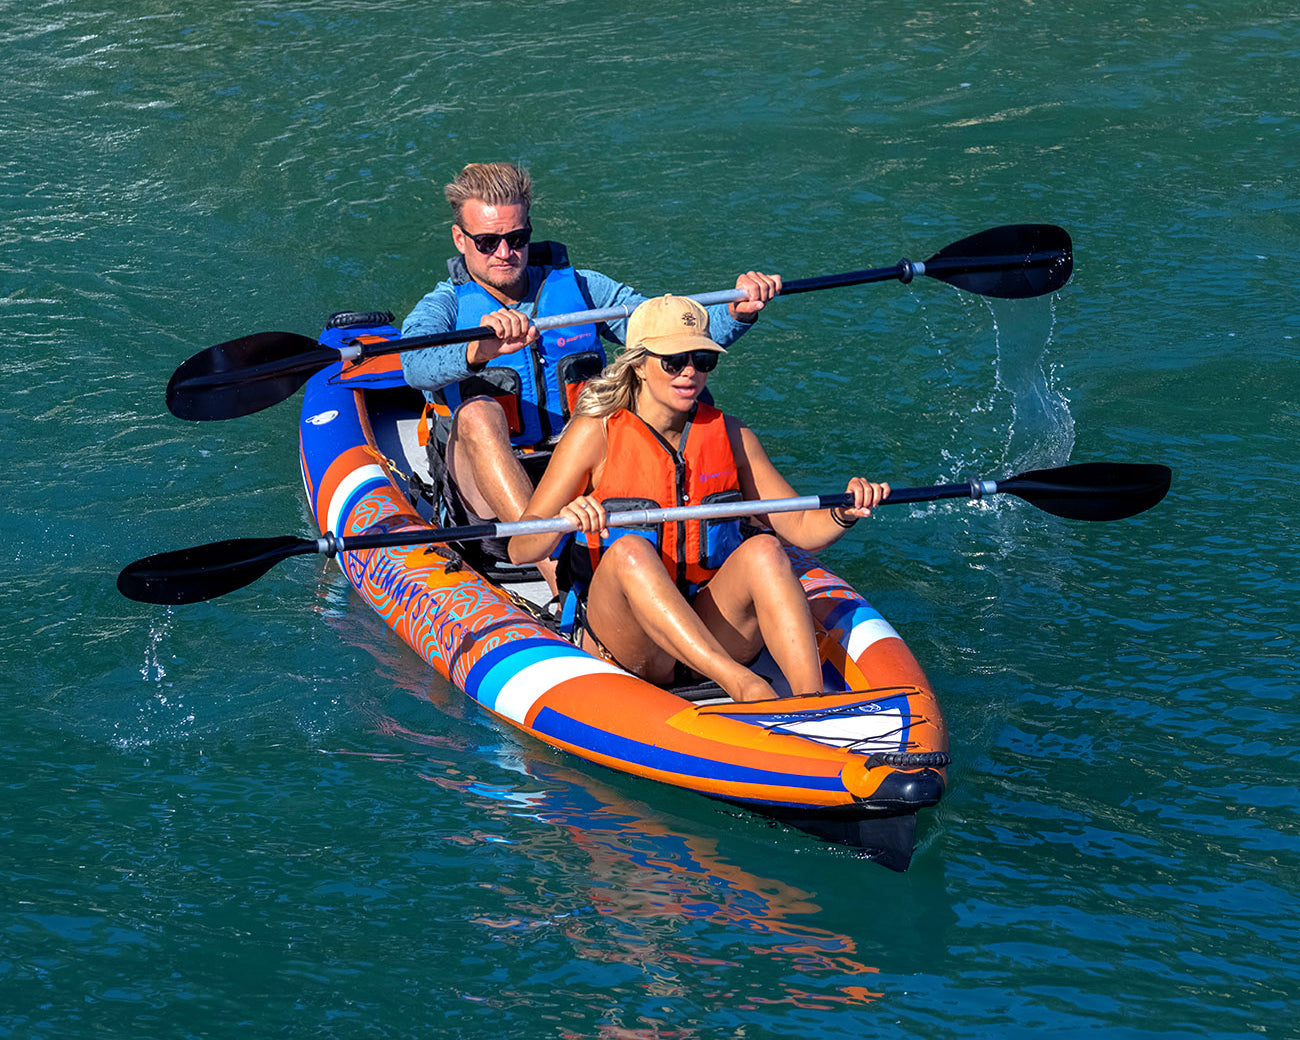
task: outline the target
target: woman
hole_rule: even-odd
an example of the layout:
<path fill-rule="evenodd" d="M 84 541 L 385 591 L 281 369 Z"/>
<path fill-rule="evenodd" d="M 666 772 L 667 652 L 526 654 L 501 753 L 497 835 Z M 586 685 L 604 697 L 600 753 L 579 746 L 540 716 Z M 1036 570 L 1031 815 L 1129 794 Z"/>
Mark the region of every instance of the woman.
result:
<path fill-rule="evenodd" d="M 738 521 L 663 524 L 658 532 L 608 530 L 607 510 L 697 504 L 706 500 L 783 498 L 795 496 L 748 427 L 701 400 L 708 374 L 725 351 L 708 337 L 708 314 L 694 300 L 670 295 L 642 302 L 628 321 L 626 349 L 585 390 L 522 519 L 565 517 L 577 526 L 577 535 L 567 540 L 560 559 L 561 576 L 586 594 L 581 646 L 660 686 L 672 683 L 677 662 L 714 681 L 737 702 L 775 698 L 771 685 L 746 667 L 766 645 L 795 694 L 823 691 L 814 622 L 801 583 L 792 568 L 781 541 L 815 552 L 828 547 L 889 494 L 889 486 L 854 477 L 847 485 L 855 503 L 853 509 L 774 514 L 761 518 L 773 531 L 741 540 Z M 550 556 L 562 535 L 517 536 L 510 541 L 511 558 L 520 564 Z"/>

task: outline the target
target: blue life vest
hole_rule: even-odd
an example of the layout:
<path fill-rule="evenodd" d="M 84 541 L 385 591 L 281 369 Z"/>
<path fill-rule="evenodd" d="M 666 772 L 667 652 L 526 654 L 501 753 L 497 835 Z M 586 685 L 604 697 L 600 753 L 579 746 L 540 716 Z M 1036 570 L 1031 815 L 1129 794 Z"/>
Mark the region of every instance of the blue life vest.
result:
<path fill-rule="evenodd" d="M 496 398 L 506 412 L 513 447 L 531 447 L 555 441 L 564 428 L 582 385 L 604 368 L 605 355 L 593 323 L 546 330 L 526 350 L 494 359 L 472 377 L 439 391 L 451 412 L 469 397 L 485 395 Z M 532 249 L 544 257 L 543 280 L 538 292 L 532 319 L 590 309 L 562 246 L 555 243 L 536 243 Z M 486 315 L 504 305 L 466 274 L 456 286 L 458 301 L 457 329 L 480 327 Z M 544 261 L 557 260 L 555 267 Z"/>

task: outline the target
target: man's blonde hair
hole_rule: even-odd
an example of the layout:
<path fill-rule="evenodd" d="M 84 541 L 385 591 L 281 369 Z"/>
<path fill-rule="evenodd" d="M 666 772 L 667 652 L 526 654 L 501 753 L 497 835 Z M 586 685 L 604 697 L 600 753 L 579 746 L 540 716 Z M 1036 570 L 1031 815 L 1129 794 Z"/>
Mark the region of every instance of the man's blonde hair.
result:
<path fill-rule="evenodd" d="M 532 189 L 531 175 L 524 169 L 511 163 L 497 162 L 493 163 L 472 163 L 464 167 L 444 190 L 445 197 L 452 210 L 454 223 L 461 224 L 464 204 L 472 198 L 490 206 L 521 205 L 527 210 L 531 207 Z"/>

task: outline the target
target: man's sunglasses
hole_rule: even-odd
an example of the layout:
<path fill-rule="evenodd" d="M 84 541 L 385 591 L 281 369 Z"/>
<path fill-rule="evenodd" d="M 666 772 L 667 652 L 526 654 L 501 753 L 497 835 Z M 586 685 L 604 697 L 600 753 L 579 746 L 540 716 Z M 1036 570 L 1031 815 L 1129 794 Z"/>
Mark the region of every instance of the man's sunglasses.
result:
<path fill-rule="evenodd" d="M 677 376 L 689 364 L 697 371 L 703 373 L 709 373 L 716 367 L 720 354 L 714 351 L 704 350 L 697 350 L 668 355 L 651 355 L 657 358 L 666 373 L 671 376 Z"/>
<path fill-rule="evenodd" d="M 459 225 L 463 234 L 473 241 L 475 247 L 481 254 L 490 255 L 498 250 L 500 243 L 504 240 L 508 248 L 513 251 L 517 251 L 528 245 L 531 239 L 532 229 L 530 224 L 523 228 L 511 231 L 504 234 L 490 233 L 472 234 Z"/>

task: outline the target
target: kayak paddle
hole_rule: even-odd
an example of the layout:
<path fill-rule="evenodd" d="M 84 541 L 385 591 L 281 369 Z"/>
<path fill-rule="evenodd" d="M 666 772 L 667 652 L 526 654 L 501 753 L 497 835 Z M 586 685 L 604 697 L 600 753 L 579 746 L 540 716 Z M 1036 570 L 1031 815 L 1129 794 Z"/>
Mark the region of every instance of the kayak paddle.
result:
<path fill-rule="evenodd" d="M 315 373 L 341 359 L 355 361 L 406 351 L 468 342 L 496 335 L 493 329 L 485 326 L 431 335 L 363 344 L 354 342 L 341 348 L 322 347 L 315 339 L 289 332 L 260 332 L 221 343 L 196 353 L 177 368 L 167 385 L 167 407 L 179 418 L 195 421 L 221 420 L 252 414 L 290 398 Z M 893 280 L 909 283 L 918 275 L 926 275 L 972 293 L 999 298 L 1029 298 L 1055 291 L 1067 284 L 1072 272 L 1072 242 L 1066 230 L 1051 224 L 1023 224 L 992 228 L 953 243 L 924 262 L 904 260 L 890 267 L 796 280 L 784 284 L 779 295 L 790 295 L 824 289 Z M 545 317 L 533 322 L 538 331 L 629 317 L 634 307 L 620 306 Z M 704 306 L 742 301 L 747 297 L 743 290 L 730 289 L 690 296 Z"/>
<path fill-rule="evenodd" d="M 572 531 L 573 523 L 559 518 L 432 529 L 427 528 L 341 537 L 328 532 L 315 540 L 284 536 L 272 538 L 238 538 L 149 556 L 126 566 L 119 575 L 117 585 L 122 595 L 141 602 L 175 605 L 212 599 L 250 584 L 282 560 L 298 555 L 317 554 L 332 556 L 339 552 Z M 1009 479 L 892 490 L 882 505 L 922 502 L 950 498 L 978 499 L 997 493 L 1011 493 L 1054 515 L 1079 520 L 1102 521 L 1126 518 L 1151 508 L 1165 496 L 1171 483 L 1171 470 L 1159 464 L 1088 463 L 1047 470 L 1031 471 Z M 609 526 L 635 526 L 674 521 L 851 507 L 854 499 L 847 492 L 838 494 L 617 512 L 608 515 Z"/>

